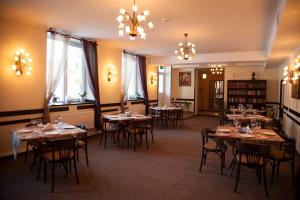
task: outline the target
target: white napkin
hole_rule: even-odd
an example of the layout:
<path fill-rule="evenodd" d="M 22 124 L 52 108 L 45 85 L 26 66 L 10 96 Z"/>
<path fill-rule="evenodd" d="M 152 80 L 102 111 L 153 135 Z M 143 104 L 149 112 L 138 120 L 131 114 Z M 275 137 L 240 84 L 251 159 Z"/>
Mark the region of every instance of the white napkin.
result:
<path fill-rule="evenodd" d="M 47 125 L 41 130 L 45 131 L 49 131 L 55 129 L 55 128 L 51 123 L 47 123 Z"/>

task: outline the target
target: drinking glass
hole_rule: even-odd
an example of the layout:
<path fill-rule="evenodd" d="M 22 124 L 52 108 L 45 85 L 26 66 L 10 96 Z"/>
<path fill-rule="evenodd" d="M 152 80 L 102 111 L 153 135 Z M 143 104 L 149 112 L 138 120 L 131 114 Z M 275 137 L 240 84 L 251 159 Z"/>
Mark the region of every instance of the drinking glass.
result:
<path fill-rule="evenodd" d="M 257 129 L 261 129 L 261 122 L 259 121 L 256 122 L 256 127 Z"/>
<path fill-rule="evenodd" d="M 240 128 L 240 124 L 241 125 L 239 120 L 236 120 L 236 118 L 233 122 L 233 123 L 236 128 Z"/>
<path fill-rule="evenodd" d="M 251 122 L 251 127 L 252 129 L 256 128 L 256 120 L 252 119 Z"/>

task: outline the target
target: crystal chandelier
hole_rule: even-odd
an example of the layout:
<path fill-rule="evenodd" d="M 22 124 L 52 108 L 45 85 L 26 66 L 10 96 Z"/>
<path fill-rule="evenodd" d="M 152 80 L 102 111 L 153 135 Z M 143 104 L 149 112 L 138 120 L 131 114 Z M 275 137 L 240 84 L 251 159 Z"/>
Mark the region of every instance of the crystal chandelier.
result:
<path fill-rule="evenodd" d="M 179 46 L 177 50 L 175 50 L 175 54 L 177 55 L 178 59 L 183 60 L 183 59 L 186 60 L 190 60 L 195 56 L 196 52 L 194 46 L 195 48 L 195 44 L 191 43 L 192 42 L 187 42 L 187 39 L 188 33 L 186 33 L 184 34 L 185 38 L 185 42 L 184 43 L 180 42 L 178 46 Z"/>
<path fill-rule="evenodd" d="M 132 14 L 128 13 L 125 9 L 121 8 L 119 12 L 120 14 L 117 18 L 118 23 L 119 21 L 118 29 L 119 27 L 119 36 L 123 38 L 124 32 L 124 31 L 129 35 L 131 40 L 134 40 L 136 36 L 140 35 L 141 39 L 145 40 L 146 38 L 146 32 L 145 34 L 144 29 L 142 26 L 143 23 L 147 23 L 149 28 L 151 29 L 155 26 L 152 22 L 147 20 L 147 18 L 150 14 L 149 10 L 144 10 L 142 14 L 137 14 L 138 8 L 139 7 L 135 4 L 135 0 L 133 5 L 132 8 L 133 13 Z"/>
<path fill-rule="evenodd" d="M 217 75 L 221 74 L 219 75 L 223 74 L 224 68 L 225 65 L 219 64 L 214 64 L 210 65 L 211 67 L 210 71 L 211 71 L 212 74 L 217 74 Z"/>
<path fill-rule="evenodd" d="M 299 79 L 300 73 L 300 56 L 299 54 L 295 60 L 294 65 L 289 66 L 285 66 L 284 68 L 283 77 L 284 75 L 283 82 L 281 83 L 286 84 L 287 82 L 292 83 L 294 82 L 292 81 L 295 81 Z"/>

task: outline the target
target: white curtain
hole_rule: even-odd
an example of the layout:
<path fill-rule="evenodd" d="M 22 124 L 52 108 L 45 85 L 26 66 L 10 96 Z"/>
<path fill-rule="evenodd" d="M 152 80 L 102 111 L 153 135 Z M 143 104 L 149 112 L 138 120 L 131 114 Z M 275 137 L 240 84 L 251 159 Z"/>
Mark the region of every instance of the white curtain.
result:
<path fill-rule="evenodd" d="M 128 99 L 132 96 L 137 96 L 137 92 L 142 98 L 143 94 L 141 86 L 141 81 L 140 72 L 138 68 L 138 57 L 132 54 L 124 52 L 122 58 L 122 99 Z"/>
<path fill-rule="evenodd" d="M 46 122 L 50 122 L 49 110 L 48 105 L 50 101 L 50 100 L 53 96 L 55 91 L 63 76 L 65 69 L 67 65 L 68 45 L 70 38 L 57 34 L 49 32 L 48 31 L 47 50 L 47 57 L 46 80 L 46 90 L 44 104 L 44 121 Z"/>

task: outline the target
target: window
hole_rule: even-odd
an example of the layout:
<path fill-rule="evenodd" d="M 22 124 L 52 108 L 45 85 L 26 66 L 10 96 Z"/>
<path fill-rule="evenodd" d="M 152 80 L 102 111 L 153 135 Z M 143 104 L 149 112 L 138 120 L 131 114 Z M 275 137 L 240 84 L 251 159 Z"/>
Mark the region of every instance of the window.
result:
<path fill-rule="evenodd" d="M 127 53 L 123 53 L 122 56 L 122 87 L 124 94 L 124 99 L 127 100 L 133 100 L 142 99 L 143 95 L 141 83 L 140 73 L 138 65 L 138 60 L 137 56 Z"/>
<path fill-rule="evenodd" d="M 56 37 L 50 36 L 51 33 L 48 33 L 47 44 L 47 71 L 52 70 L 59 72 L 54 74 L 60 76 L 52 98 L 50 103 L 74 102 L 78 102 L 86 98 L 90 99 L 94 99 L 89 87 L 87 83 L 86 70 L 84 64 L 84 58 L 82 46 L 80 40 L 72 39 L 68 38 L 67 40 Z M 47 79 L 47 85 L 49 82 Z M 55 79 L 55 77 L 52 78 Z"/>

